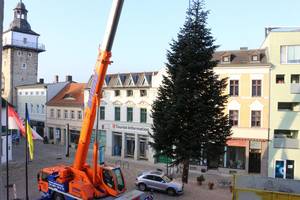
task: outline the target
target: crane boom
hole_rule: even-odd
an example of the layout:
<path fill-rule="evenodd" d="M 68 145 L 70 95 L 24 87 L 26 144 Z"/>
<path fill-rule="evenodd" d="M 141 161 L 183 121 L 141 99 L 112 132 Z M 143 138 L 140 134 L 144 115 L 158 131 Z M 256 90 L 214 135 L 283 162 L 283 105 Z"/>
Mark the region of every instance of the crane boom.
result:
<path fill-rule="evenodd" d="M 93 78 L 89 96 L 88 103 L 85 109 L 84 113 L 84 117 L 80 134 L 79 142 L 74 161 L 73 166 L 76 169 L 81 170 L 86 161 L 91 136 L 96 114 L 97 102 L 99 102 L 103 85 L 105 78 L 106 73 L 108 66 L 111 62 L 110 59 L 111 55 L 111 51 L 121 12 L 124 0 L 114 0 L 112 6 L 109 18 L 104 37 L 98 57 L 95 68 L 95 72 Z"/>

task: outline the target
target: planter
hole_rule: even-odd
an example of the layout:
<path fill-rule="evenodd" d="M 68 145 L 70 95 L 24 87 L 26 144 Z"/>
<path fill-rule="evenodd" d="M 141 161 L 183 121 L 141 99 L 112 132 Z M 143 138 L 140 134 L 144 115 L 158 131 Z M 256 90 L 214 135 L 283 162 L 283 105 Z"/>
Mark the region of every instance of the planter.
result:
<path fill-rule="evenodd" d="M 209 182 L 208 185 L 209 189 L 212 190 L 214 186 L 214 183 L 213 182 Z"/>
<path fill-rule="evenodd" d="M 201 175 L 197 177 L 197 181 L 198 185 L 202 185 L 202 182 L 206 180 L 205 179 L 203 175 Z"/>

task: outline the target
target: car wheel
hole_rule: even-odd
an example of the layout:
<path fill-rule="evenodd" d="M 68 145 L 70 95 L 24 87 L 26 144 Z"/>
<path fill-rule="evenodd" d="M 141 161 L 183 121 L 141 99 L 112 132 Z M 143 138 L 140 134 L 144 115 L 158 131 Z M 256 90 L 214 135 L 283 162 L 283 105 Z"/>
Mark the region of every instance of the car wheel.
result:
<path fill-rule="evenodd" d="M 58 193 L 54 193 L 54 198 L 52 199 L 57 200 L 64 200 L 64 199 L 63 195 Z"/>
<path fill-rule="evenodd" d="M 147 189 L 146 185 L 143 183 L 142 183 L 138 184 L 138 186 L 139 190 L 144 191 Z"/>
<path fill-rule="evenodd" d="M 173 196 L 177 193 L 176 192 L 173 188 L 168 188 L 167 191 L 168 195 Z"/>

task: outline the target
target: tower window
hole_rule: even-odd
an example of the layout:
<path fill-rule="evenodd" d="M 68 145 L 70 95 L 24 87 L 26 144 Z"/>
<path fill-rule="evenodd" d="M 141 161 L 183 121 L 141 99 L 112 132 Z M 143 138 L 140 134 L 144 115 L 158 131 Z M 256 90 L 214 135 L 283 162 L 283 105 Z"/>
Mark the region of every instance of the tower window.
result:
<path fill-rule="evenodd" d="M 19 57 L 21 55 L 21 51 L 18 51 L 17 55 L 18 54 Z"/>
<path fill-rule="evenodd" d="M 28 54 L 28 57 L 32 57 L 32 53 L 30 51 Z"/>
<path fill-rule="evenodd" d="M 27 38 L 23 38 L 23 43 L 26 44 L 27 42 Z"/>
<path fill-rule="evenodd" d="M 21 68 L 24 69 L 26 69 L 26 65 L 27 64 L 23 63 Z"/>

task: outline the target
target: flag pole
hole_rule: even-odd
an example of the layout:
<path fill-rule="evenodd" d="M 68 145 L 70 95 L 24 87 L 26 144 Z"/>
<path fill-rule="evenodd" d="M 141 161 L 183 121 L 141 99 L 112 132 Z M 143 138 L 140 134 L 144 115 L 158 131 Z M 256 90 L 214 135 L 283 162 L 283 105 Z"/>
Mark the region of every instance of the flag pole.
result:
<path fill-rule="evenodd" d="M 9 162 L 8 151 L 8 143 L 9 145 L 8 140 L 8 103 L 6 100 L 6 186 L 7 200 L 9 200 L 9 165 L 8 160 Z"/>
<path fill-rule="evenodd" d="M 27 116 L 28 114 L 27 103 L 25 103 L 25 113 L 26 111 L 25 116 L 26 114 L 25 119 L 25 141 L 26 139 L 25 146 L 25 160 L 26 158 L 25 165 L 25 177 L 26 193 L 26 200 L 29 200 L 28 195 L 28 143 L 27 128 Z"/>

